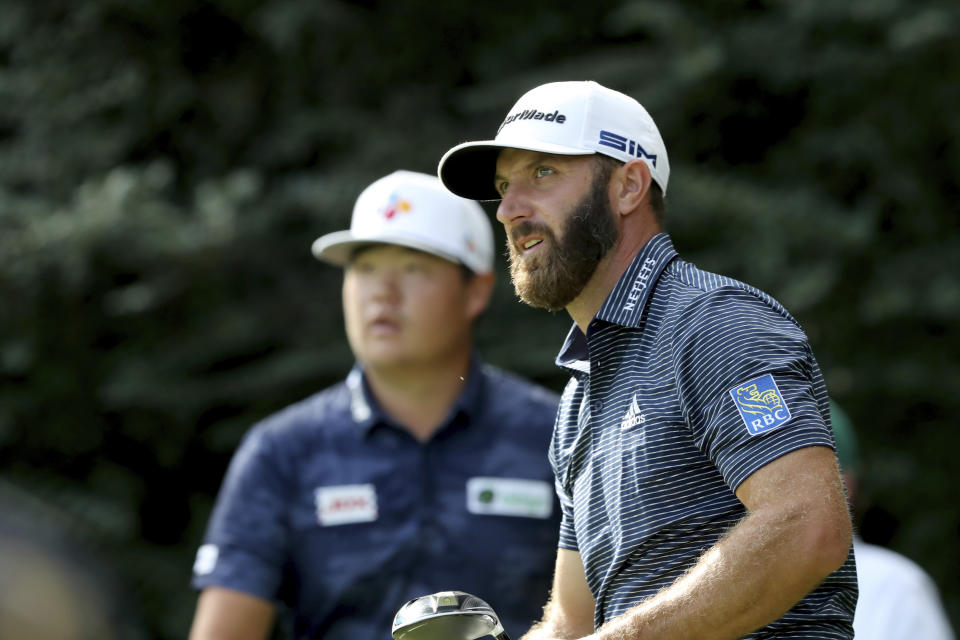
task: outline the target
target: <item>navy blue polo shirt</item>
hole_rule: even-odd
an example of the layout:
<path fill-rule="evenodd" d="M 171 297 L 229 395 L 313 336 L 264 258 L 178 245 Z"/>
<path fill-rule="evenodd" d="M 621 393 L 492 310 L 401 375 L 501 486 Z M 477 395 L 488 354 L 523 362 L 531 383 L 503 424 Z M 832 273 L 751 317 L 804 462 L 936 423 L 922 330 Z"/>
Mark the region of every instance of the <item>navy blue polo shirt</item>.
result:
<path fill-rule="evenodd" d="M 558 399 L 557 395 L 503 371 L 474 361 L 462 392 L 441 429 L 424 444 L 391 421 L 374 400 L 358 366 L 346 380 L 264 420 L 248 433 L 231 462 L 194 566 L 194 587 L 223 586 L 280 603 L 281 621 L 292 625 L 291 637 L 354 640 L 389 640 L 393 615 L 408 599 L 443 590 L 463 590 L 483 598 L 495 608 L 509 633 L 517 638 L 540 616 L 551 586 L 560 516 L 547 454 Z"/>
<path fill-rule="evenodd" d="M 828 395 L 805 333 L 785 309 L 766 293 L 732 279 L 703 271 L 678 257 L 668 235 L 660 233 L 647 243 L 618 282 L 584 335 L 574 324 L 556 361 L 573 375 L 563 393 L 550 454 L 563 511 L 559 546 L 580 552 L 596 605 L 595 624 L 601 625 L 674 582 L 747 513 L 734 492 L 745 479 L 766 464 L 794 450 L 813 445 L 835 448 L 829 421 Z M 852 548 L 845 564 L 780 619 L 747 638 L 851 638 L 857 588 Z"/>

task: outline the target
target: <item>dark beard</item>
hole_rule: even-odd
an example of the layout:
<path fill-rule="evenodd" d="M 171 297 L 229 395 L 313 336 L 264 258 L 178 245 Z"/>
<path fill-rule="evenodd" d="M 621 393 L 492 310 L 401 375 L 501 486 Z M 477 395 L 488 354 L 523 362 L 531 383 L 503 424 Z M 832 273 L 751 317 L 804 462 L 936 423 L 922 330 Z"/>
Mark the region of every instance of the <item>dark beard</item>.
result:
<path fill-rule="evenodd" d="M 548 251 L 539 256 L 527 258 L 517 252 L 515 241 L 508 237 L 508 255 L 512 282 L 519 298 L 528 305 L 555 311 L 564 308 L 579 295 L 596 270 L 599 263 L 615 244 L 619 234 L 607 192 L 609 173 L 600 171 L 595 176 L 589 193 L 572 208 L 560 240 L 547 226 L 528 222 L 520 223 L 510 232 L 514 239 L 535 232 L 544 236 Z"/>

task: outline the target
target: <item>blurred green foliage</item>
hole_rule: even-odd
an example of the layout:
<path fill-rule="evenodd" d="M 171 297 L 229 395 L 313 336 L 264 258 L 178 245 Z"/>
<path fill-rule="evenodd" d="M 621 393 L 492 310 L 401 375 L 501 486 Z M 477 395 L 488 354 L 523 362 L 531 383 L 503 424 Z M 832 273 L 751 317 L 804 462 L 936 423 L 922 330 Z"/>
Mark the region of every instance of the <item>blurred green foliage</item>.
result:
<path fill-rule="evenodd" d="M 340 378 L 352 363 L 340 319 L 339 273 L 312 260 L 308 245 L 318 234 L 347 226 L 353 199 L 367 183 L 400 167 L 432 173 L 442 153 L 459 140 L 490 136 L 518 95 L 543 81 L 591 78 L 637 97 L 656 118 L 671 154 L 668 225 L 682 254 L 709 269 L 733 275 L 773 293 L 791 309 L 808 331 L 833 395 L 848 409 L 860 434 L 872 507 L 864 515 L 863 532 L 917 559 L 938 581 L 956 627 L 960 620 L 957 478 L 948 453 L 958 442 L 960 313 L 960 111 L 960 7 L 946 0 L 752 1 L 733 4 L 716 0 L 455 4 L 292 0 L 7 2 L 0 5 L 0 480 L 14 499 L 4 512 L 33 515 L 100 548 L 131 595 L 148 638 L 184 638 L 196 598 L 188 586 L 192 558 L 229 456 L 253 421 Z M 486 358 L 557 388 L 564 382 L 552 362 L 569 322 L 567 316 L 530 310 L 515 301 L 501 261 L 494 306 L 480 325 L 479 345 Z"/>

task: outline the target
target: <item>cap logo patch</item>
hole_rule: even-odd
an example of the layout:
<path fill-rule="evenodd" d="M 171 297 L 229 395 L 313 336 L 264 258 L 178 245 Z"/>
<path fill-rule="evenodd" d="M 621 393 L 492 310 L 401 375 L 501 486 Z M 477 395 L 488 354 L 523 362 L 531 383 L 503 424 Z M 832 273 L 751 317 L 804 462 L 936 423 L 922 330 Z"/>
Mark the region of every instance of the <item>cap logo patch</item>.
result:
<path fill-rule="evenodd" d="M 398 214 L 403 213 L 407 213 L 413 208 L 410 202 L 400 197 L 395 193 L 391 195 L 387 205 L 384 209 L 383 212 L 384 217 L 389 220 L 393 218 Z"/>
<path fill-rule="evenodd" d="M 598 144 L 603 146 L 607 146 L 615 149 L 619 151 L 628 153 L 628 155 L 647 160 L 656 168 L 657 162 L 657 154 L 649 154 L 639 143 L 624 136 L 605 130 L 600 130 Z"/>
<path fill-rule="evenodd" d="M 784 424 L 790 419 L 791 415 L 771 374 L 767 374 L 733 388 L 730 393 L 748 431 L 752 435 L 757 435 L 774 429 Z"/>
<path fill-rule="evenodd" d="M 505 119 L 498 129 L 498 133 L 502 130 L 504 126 L 518 120 L 542 120 L 548 122 L 555 122 L 562 125 L 566 120 L 566 115 L 560 114 L 558 110 L 554 110 L 552 113 L 548 111 L 546 112 L 535 109 L 525 109 L 525 110 L 509 115 Z"/>

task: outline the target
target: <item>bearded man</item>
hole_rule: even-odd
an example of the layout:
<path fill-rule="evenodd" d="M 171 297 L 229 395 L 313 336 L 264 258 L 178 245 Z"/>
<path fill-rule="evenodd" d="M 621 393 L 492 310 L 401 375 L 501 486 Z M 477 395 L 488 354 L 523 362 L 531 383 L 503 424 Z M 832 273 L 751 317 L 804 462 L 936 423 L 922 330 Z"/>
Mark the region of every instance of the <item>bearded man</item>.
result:
<path fill-rule="evenodd" d="M 543 617 L 523 640 L 584 639 L 595 640 L 782 638 L 849 639 L 857 592 L 850 517 L 836 458 L 826 386 L 806 335 L 795 319 L 771 296 L 737 280 L 702 270 L 680 258 L 663 226 L 669 166 L 665 145 L 651 116 L 635 99 L 590 81 L 549 83 L 528 91 L 507 114 L 495 139 L 459 144 L 440 161 L 439 177 L 452 193 L 477 200 L 500 200 L 496 216 L 506 229 L 513 283 L 520 298 L 532 306 L 566 310 L 574 322 L 556 362 L 572 375 L 561 400 L 549 455 L 563 512 L 552 592 Z"/>

